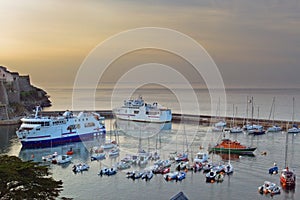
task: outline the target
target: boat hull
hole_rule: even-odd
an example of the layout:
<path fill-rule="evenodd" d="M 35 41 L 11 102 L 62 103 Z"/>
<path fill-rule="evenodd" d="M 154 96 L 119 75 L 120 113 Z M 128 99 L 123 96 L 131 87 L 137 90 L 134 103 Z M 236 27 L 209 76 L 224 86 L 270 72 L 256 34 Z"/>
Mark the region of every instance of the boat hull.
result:
<path fill-rule="evenodd" d="M 256 147 L 243 149 L 222 148 L 217 148 L 213 147 L 215 148 L 211 148 L 210 152 L 225 153 L 240 154 L 253 154 L 253 153 L 256 149 Z"/>
<path fill-rule="evenodd" d="M 52 147 L 66 144 L 68 143 L 85 141 L 94 139 L 95 136 L 105 137 L 105 131 L 104 131 L 100 133 L 99 132 L 95 132 L 91 133 L 76 135 L 69 136 L 56 138 L 52 138 L 40 140 L 21 140 L 22 146 L 24 148 L 33 148 Z"/>

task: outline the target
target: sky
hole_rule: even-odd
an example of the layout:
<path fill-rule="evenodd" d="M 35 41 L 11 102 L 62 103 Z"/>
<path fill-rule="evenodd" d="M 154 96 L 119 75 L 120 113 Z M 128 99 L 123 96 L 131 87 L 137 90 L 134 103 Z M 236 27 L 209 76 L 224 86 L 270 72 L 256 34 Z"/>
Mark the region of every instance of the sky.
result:
<path fill-rule="evenodd" d="M 45 89 L 59 87 L 72 87 L 77 72 L 84 60 L 97 45 L 116 34 L 131 29 L 143 27 L 159 27 L 172 29 L 187 35 L 202 45 L 215 62 L 222 76 L 226 87 L 300 88 L 300 0 L 251 0 L 189 0 L 185 1 L 177 0 L 170 1 L 164 0 L 159 1 L 155 0 L 113 0 L 75 0 L 71 1 L 65 0 L 29 0 L 25 2 L 21 0 L 0 0 L 0 65 L 5 66 L 11 71 L 16 71 L 22 74 L 29 74 L 34 85 Z M 129 69 L 138 63 L 159 62 L 170 65 L 175 65 L 185 71 L 189 82 L 204 82 L 197 76 L 193 76 L 193 73 L 187 65 L 178 61 L 178 57 L 156 51 L 146 50 L 126 55 L 113 63 L 114 69 L 107 72 L 105 80 L 116 80 Z M 135 54 L 140 56 L 131 56 Z"/>

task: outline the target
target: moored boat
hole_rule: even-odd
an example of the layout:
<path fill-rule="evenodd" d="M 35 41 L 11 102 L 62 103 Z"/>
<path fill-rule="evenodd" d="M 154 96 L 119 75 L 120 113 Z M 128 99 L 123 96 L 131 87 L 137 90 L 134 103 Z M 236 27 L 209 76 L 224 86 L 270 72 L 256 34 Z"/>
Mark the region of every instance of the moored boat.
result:
<path fill-rule="evenodd" d="M 71 162 L 72 157 L 68 155 L 58 155 L 54 160 L 53 158 L 52 163 L 57 164 L 65 164 Z"/>
<path fill-rule="evenodd" d="M 259 193 L 264 194 L 269 194 L 273 195 L 280 194 L 281 188 L 277 185 L 276 184 L 269 181 L 265 181 L 263 185 L 259 186 L 258 189 Z"/>
<path fill-rule="evenodd" d="M 119 119 L 136 121 L 147 122 L 159 122 L 157 123 L 169 122 L 172 120 L 172 116 L 171 109 L 166 108 L 162 106 L 155 102 L 153 104 L 145 103 L 141 96 L 137 99 L 133 100 L 125 100 L 123 106 L 118 108 L 113 109 L 113 112 L 115 116 Z"/>
<path fill-rule="evenodd" d="M 97 160 L 101 160 L 106 158 L 106 154 L 104 153 L 94 153 L 96 154 L 92 154 L 91 157 L 91 161 Z"/>
<path fill-rule="evenodd" d="M 223 139 L 220 144 L 215 145 L 214 147 L 210 147 L 209 150 L 211 152 L 229 153 L 238 154 L 253 154 L 253 153 L 256 149 L 256 147 L 248 147 L 241 144 L 237 141 L 232 141 L 229 139 Z"/>
<path fill-rule="evenodd" d="M 37 106 L 35 110 L 35 114 L 21 119 L 22 123 L 20 127 L 16 132 L 17 135 L 24 148 L 47 147 L 51 147 L 68 143 L 75 142 L 92 139 L 96 136 L 105 136 L 106 131 L 104 124 L 104 117 L 102 117 L 98 114 L 94 112 L 81 112 L 77 114 L 79 115 L 74 115 L 72 111 L 65 111 L 63 115 L 57 116 L 42 116 L 38 113 L 41 111 L 41 107 Z"/>
<path fill-rule="evenodd" d="M 294 172 L 288 169 L 290 168 L 287 167 L 281 171 L 280 178 L 280 183 L 281 183 L 283 187 L 288 187 L 286 188 L 291 187 L 295 187 L 296 183 L 296 176 Z"/>
<path fill-rule="evenodd" d="M 282 128 L 276 125 L 272 125 L 274 126 L 268 128 L 267 131 L 268 132 L 278 132 L 282 131 Z"/>
<path fill-rule="evenodd" d="M 72 169 L 73 172 L 76 173 L 84 171 L 87 171 L 89 169 L 89 165 L 88 165 L 85 163 L 80 163 L 78 164 L 73 166 Z"/>

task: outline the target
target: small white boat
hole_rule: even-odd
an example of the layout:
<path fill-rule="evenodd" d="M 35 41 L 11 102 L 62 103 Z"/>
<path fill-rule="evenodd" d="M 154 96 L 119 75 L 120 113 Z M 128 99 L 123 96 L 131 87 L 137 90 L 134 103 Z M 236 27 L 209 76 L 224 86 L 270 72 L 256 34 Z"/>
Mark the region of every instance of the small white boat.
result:
<path fill-rule="evenodd" d="M 108 152 L 108 154 L 111 158 L 112 157 L 118 156 L 120 151 L 119 148 L 115 148 L 111 150 Z"/>
<path fill-rule="evenodd" d="M 153 176 L 153 172 L 149 170 L 150 171 L 145 171 L 142 176 L 142 179 L 145 179 L 146 181 L 151 180 Z"/>
<path fill-rule="evenodd" d="M 143 154 L 142 154 L 138 156 L 137 164 L 140 166 L 145 166 L 148 162 L 148 156 Z"/>
<path fill-rule="evenodd" d="M 230 129 L 230 133 L 242 133 L 243 131 L 244 130 L 240 127 L 236 127 L 238 126 L 234 127 Z"/>
<path fill-rule="evenodd" d="M 112 176 L 110 175 L 115 175 L 117 173 L 117 169 L 115 168 L 104 168 L 100 170 L 98 174 L 98 175 L 102 176 L 103 175 Z"/>
<path fill-rule="evenodd" d="M 73 172 L 76 173 L 84 171 L 87 171 L 89 169 L 89 165 L 88 165 L 85 163 L 82 164 L 81 162 L 80 164 L 74 165 L 72 169 Z"/>
<path fill-rule="evenodd" d="M 52 162 L 58 155 L 58 153 L 57 152 L 53 152 L 55 153 L 45 156 L 43 156 L 42 159 L 44 162 Z"/>
<path fill-rule="evenodd" d="M 229 163 L 225 165 L 224 169 L 226 174 L 232 174 L 234 171 L 234 169 L 231 163 Z"/>
<path fill-rule="evenodd" d="M 282 128 L 276 125 L 273 126 L 268 128 L 267 131 L 268 132 L 278 132 L 282 131 Z"/>
<path fill-rule="evenodd" d="M 106 149 L 111 149 L 117 147 L 117 145 L 115 141 L 107 141 L 109 142 L 105 142 L 102 146 L 101 144 L 101 148 Z"/>
<path fill-rule="evenodd" d="M 212 170 L 206 174 L 206 182 L 211 183 L 215 182 L 215 178 L 217 174 L 216 171 Z"/>
<path fill-rule="evenodd" d="M 123 162 L 119 162 L 115 164 L 115 166 L 118 170 L 122 170 L 130 168 L 132 166 L 128 163 Z"/>
<path fill-rule="evenodd" d="M 203 163 L 208 161 L 209 157 L 208 152 L 198 152 L 196 155 L 196 157 L 194 159 L 195 164 L 196 162 L 199 163 Z"/>
<path fill-rule="evenodd" d="M 91 157 L 91 161 L 97 160 L 101 160 L 106 158 L 106 154 L 104 153 L 94 153 L 96 154 L 92 154 Z"/>
<path fill-rule="evenodd" d="M 271 195 L 280 194 L 281 190 L 281 188 L 277 185 L 276 184 L 269 181 L 265 181 L 263 185 L 258 187 L 258 189 L 259 193 L 264 194 L 262 193 L 266 194 L 270 193 Z"/>
<path fill-rule="evenodd" d="M 300 133 L 300 129 L 298 127 L 294 126 L 292 128 L 288 129 L 288 133 Z"/>
<path fill-rule="evenodd" d="M 189 167 L 189 162 L 188 161 L 186 162 L 182 161 L 176 165 L 176 169 L 177 171 L 184 170 L 188 169 Z"/>
<path fill-rule="evenodd" d="M 217 182 L 223 182 L 224 178 L 224 175 L 221 173 L 217 174 L 216 173 L 215 180 Z"/>
<path fill-rule="evenodd" d="M 52 163 L 54 161 L 55 162 L 58 164 L 63 164 L 71 162 L 72 157 L 68 155 L 58 155 L 56 159 L 55 157 L 55 161 L 53 159 Z"/>

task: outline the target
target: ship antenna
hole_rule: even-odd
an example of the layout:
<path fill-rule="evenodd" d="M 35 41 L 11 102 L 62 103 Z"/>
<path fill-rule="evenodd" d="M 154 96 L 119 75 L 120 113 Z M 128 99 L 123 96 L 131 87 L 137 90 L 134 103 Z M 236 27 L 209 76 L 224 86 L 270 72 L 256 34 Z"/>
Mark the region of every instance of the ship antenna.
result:
<path fill-rule="evenodd" d="M 38 118 L 38 113 L 41 109 L 42 108 L 38 105 L 37 107 L 36 105 L 35 114 L 35 118 Z"/>

